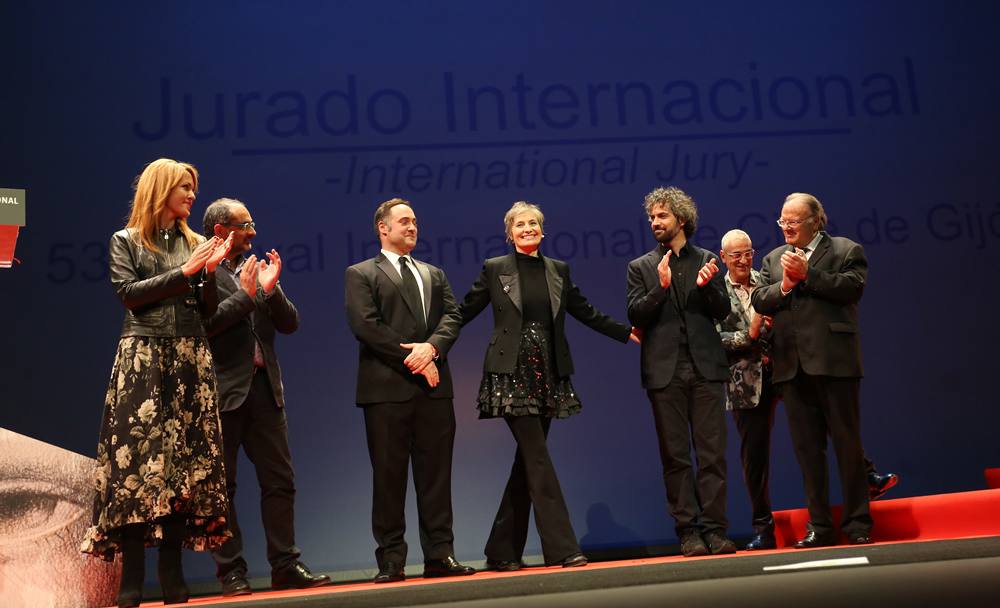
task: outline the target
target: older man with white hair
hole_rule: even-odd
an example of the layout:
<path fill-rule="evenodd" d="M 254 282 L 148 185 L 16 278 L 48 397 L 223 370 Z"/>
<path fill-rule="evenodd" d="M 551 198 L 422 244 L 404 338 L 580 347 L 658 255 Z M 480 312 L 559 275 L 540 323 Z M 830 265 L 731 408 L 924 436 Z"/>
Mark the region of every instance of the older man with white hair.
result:
<path fill-rule="evenodd" d="M 870 544 L 872 521 L 861 438 L 859 398 L 862 369 L 858 308 L 867 280 L 868 263 L 861 245 L 847 238 L 831 236 L 824 231 L 828 219 L 820 200 L 807 193 L 794 193 L 786 197 L 778 222 L 787 242 L 764 257 L 759 286 L 751 292 L 752 305 L 756 312 L 773 317 L 772 377 L 785 402 L 794 449 L 802 471 L 809 515 L 806 535 L 795 544 L 796 549 L 836 545 L 838 537 L 830 506 L 826 448 L 829 434 L 836 454 L 844 506 L 839 527 L 851 545 Z"/>

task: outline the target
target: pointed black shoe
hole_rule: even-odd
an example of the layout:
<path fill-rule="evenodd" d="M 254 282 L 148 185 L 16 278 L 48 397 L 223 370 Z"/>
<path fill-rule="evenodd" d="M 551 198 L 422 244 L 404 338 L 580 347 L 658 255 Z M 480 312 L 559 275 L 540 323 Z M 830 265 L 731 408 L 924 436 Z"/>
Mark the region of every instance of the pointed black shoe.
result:
<path fill-rule="evenodd" d="M 747 551 L 751 551 L 776 549 L 776 540 L 773 535 L 761 534 L 756 534 L 747 544 L 744 549 Z"/>
<path fill-rule="evenodd" d="M 828 536 L 821 536 L 810 529 L 805 536 L 794 544 L 794 548 L 799 549 L 833 546 L 837 544 L 836 537 L 832 535 Z"/>
<path fill-rule="evenodd" d="M 425 560 L 424 566 L 423 577 L 428 578 L 473 575 L 476 571 L 475 569 L 461 564 L 452 555 L 445 558 L 437 560 Z"/>
<path fill-rule="evenodd" d="M 576 553 L 562 560 L 559 564 L 564 568 L 580 567 L 589 564 L 586 556 L 581 553 Z"/>
<path fill-rule="evenodd" d="M 273 590 L 296 589 L 304 589 L 322 586 L 330 583 L 330 577 L 326 575 L 314 575 L 305 565 L 297 561 L 279 570 L 273 570 L 271 574 L 271 586 Z"/>
<path fill-rule="evenodd" d="M 391 561 L 387 561 L 380 568 L 378 574 L 373 578 L 373 583 L 378 584 L 397 582 L 405 580 L 403 565 L 399 563 Z"/>
<path fill-rule="evenodd" d="M 880 498 L 893 487 L 899 483 L 899 476 L 893 473 L 888 473 L 882 476 L 876 472 L 871 472 L 867 477 L 869 493 L 869 500 L 876 500 Z"/>
<path fill-rule="evenodd" d="M 518 560 L 503 560 L 495 561 L 488 558 L 485 563 L 485 570 L 505 572 L 517 571 L 525 567 L 524 561 Z"/>
<path fill-rule="evenodd" d="M 222 593 L 223 597 L 230 597 L 248 595 L 252 593 L 252 589 L 244 573 L 238 570 L 229 573 L 221 579 Z"/>

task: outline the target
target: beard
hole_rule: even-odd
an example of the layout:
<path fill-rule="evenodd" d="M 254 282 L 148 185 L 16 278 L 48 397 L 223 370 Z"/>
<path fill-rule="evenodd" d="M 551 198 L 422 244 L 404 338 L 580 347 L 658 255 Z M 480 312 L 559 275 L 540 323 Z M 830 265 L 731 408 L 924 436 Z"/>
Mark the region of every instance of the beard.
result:
<path fill-rule="evenodd" d="M 677 226 L 672 228 L 665 228 L 658 234 L 654 231 L 654 237 L 660 244 L 667 244 L 675 238 L 677 234 L 681 231 L 681 227 Z"/>

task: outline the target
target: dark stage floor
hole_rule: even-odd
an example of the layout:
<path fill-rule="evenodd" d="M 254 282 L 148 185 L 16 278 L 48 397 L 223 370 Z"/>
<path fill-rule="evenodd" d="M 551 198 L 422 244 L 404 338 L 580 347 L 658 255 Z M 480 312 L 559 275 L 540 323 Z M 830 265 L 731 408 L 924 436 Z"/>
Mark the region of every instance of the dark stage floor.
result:
<path fill-rule="evenodd" d="M 203 606 L 314 608 L 341 607 L 383 608 L 401 606 L 448 606 L 452 608 L 488 608 L 515 605 L 519 608 L 646 606 L 716 607 L 721 606 L 773 607 L 786 606 L 859 608 L 864 607 L 928 606 L 984 608 L 1000 607 L 1000 537 L 880 544 L 861 547 L 841 547 L 803 551 L 783 550 L 689 559 L 670 557 L 595 563 L 581 569 L 533 568 L 514 573 L 479 573 L 468 578 L 427 580 L 417 578 L 391 585 L 345 584 L 306 591 L 286 592 L 259 592 L 240 598 L 202 597 L 190 603 Z M 850 560 L 860 563 L 791 570 L 767 570 L 763 569 L 824 560 Z"/>

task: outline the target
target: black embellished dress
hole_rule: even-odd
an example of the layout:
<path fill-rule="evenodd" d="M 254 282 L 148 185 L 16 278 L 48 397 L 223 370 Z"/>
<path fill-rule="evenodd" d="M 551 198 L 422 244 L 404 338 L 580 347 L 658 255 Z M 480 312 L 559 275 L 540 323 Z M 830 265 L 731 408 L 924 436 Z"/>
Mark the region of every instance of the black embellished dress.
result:
<path fill-rule="evenodd" d="M 469 322 L 489 304 L 492 308 L 495 326 L 487 350 L 477 404 L 481 418 L 503 418 L 517 443 L 517 451 L 484 552 L 491 566 L 504 568 L 503 562 L 517 562 L 523 557 L 532 509 L 546 565 L 557 565 L 581 552 L 554 467 L 547 448 L 547 436 L 553 419 L 579 413 L 582 405 L 569 379 L 573 368 L 564 331 L 564 319 L 568 313 L 592 329 L 626 343 L 631 329 L 594 309 L 570 279 L 568 266 L 561 261 L 515 253 L 486 261 L 481 275 L 460 305 L 464 324 Z"/>
<path fill-rule="evenodd" d="M 571 384 L 569 376 L 560 377 L 554 364 L 555 358 L 553 343 L 553 317 L 543 258 L 515 252 L 522 306 L 522 326 L 514 373 L 484 372 L 478 396 L 478 407 L 481 419 L 503 416 L 540 415 L 546 417 L 565 418 L 580 411 L 581 404 Z"/>

